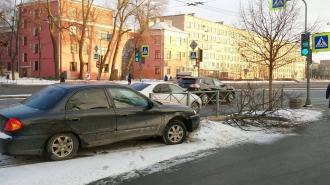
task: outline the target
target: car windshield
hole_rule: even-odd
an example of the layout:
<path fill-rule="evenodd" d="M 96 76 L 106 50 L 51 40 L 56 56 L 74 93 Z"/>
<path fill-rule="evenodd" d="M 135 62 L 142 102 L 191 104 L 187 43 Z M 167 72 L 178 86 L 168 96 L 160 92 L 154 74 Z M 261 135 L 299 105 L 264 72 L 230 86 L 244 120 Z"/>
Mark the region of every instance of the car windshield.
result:
<path fill-rule="evenodd" d="M 132 90 L 133 89 L 137 91 L 141 91 L 150 85 L 151 84 L 141 83 L 135 83 L 129 86 Z"/>
<path fill-rule="evenodd" d="M 49 86 L 38 92 L 39 93 L 34 94 L 23 102 L 21 103 L 23 104 L 30 107 L 41 110 L 46 110 L 52 107 L 59 101 L 67 94 L 67 90 L 64 89 L 56 86 Z"/>

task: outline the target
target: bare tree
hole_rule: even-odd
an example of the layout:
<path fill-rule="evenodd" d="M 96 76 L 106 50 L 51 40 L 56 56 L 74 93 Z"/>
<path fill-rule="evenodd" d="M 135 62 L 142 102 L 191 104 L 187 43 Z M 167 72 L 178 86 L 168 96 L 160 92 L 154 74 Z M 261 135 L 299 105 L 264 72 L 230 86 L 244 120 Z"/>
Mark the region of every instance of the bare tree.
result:
<path fill-rule="evenodd" d="M 272 89 L 273 75 L 274 70 L 288 64 L 296 62 L 298 60 L 305 60 L 298 55 L 299 49 L 298 43 L 300 40 L 300 35 L 302 31 L 298 29 L 303 30 L 300 17 L 300 12 L 301 8 L 297 5 L 297 0 L 290 1 L 290 4 L 285 9 L 274 11 L 270 11 L 270 2 L 263 0 L 249 0 L 248 4 L 240 4 L 239 15 L 239 25 L 242 30 L 238 35 L 234 35 L 237 41 L 241 55 L 248 63 L 253 63 L 259 65 L 268 67 L 269 83 L 269 110 L 272 110 L 273 93 Z"/>

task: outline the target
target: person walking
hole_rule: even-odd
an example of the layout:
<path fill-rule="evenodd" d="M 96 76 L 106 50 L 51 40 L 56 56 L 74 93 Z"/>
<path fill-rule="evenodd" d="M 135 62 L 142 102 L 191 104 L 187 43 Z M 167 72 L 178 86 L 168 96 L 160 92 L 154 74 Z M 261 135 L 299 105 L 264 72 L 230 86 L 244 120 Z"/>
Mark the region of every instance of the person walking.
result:
<path fill-rule="evenodd" d="M 330 84 L 329 82 L 326 92 L 326 99 L 330 99 L 329 98 L 330 92 Z M 328 106 L 330 109 L 330 100 L 329 100 L 329 104 Z"/>
<path fill-rule="evenodd" d="M 86 81 L 90 81 L 90 76 L 89 71 L 87 71 L 86 76 Z"/>
<path fill-rule="evenodd" d="M 65 82 L 65 79 L 63 71 L 60 75 L 60 82 Z"/>
<path fill-rule="evenodd" d="M 167 74 L 165 74 L 164 81 L 168 81 L 168 78 Z"/>
<path fill-rule="evenodd" d="M 133 78 L 131 73 L 130 72 L 127 78 L 128 81 L 128 85 L 132 84 L 131 83 L 132 78 Z"/>

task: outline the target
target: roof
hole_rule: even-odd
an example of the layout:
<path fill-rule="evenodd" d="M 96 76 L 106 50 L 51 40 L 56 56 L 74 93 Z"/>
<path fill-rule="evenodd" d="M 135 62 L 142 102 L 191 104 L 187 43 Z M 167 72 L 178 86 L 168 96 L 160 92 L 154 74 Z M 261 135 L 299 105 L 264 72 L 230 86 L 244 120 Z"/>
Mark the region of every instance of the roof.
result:
<path fill-rule="evenodd" d="M 155 30 L 168 30 L 178 32 L 185 33 L 187 33 L 175 27 L 164 22 L 159 22 L 157 23 L 151 27 L 150 28 L 150 29 Z"/>

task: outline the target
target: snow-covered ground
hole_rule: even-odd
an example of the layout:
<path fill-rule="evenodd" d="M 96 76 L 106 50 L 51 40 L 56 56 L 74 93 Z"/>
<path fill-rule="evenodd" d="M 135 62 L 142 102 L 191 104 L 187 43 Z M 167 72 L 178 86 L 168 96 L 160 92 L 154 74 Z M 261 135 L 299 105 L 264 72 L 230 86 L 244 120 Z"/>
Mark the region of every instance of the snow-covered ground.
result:
<path fill-rule="evenodd" d="M 129 145 L 122 144 L 116 145 L 109 145 L 105 152 L 101 152 L 87 157 L 80 157 L 65 161 L 51 162 L 44 162 L 13 167 L 0 168 L 0 184 L 12 185 L 21 184 L 27 185 L 60 184 L 68 184 L 72 185 L 79 184 L 85 184 L 106 177 L 113 177 L 125 174 L 122 178 L 133 178 L 137 175 L 136 170 L 142 170 L 148 168 L 149 173 L 161 170 L 173 165 L 179 164 L 208 154 L 208 150 L 216 148 L 224 148 L 244 143 L 251 143 L 268 144 L 276 141 L 284 137 L 288 137 L 292 134 L 276 132 L 269 132 L 252 127 L 248 128 L 256 131 L 244 131 L 239 128 L 227 125 L 222 122 L 216 122 L 210 121 L 204 117 L 200 127 L 189 135 L 189 137 L 185 143 L 178 145 L 165 145 L 159 140 L 144 142 L 137 142 L 137 144 Z M 321 118 L 322 112 L 318 110 L 308 109 L 298 109 L 294 110 L 281 110 L 280 114 L 284 117 L 294 120 L 291 122 L 300 121 L 315 121 Z M 8 156 L 0 155 L 0 161 L 15 160 Z M 17 84 L 30 84 L 33 82 L 22 81 Z M 0 138 L 7 138 L 5 134 L 0 132 Z M 168 161 L 160 165 L 159 162 Z M 52 82 L 45 82 L 45 84 L 50 83 Z"/>

